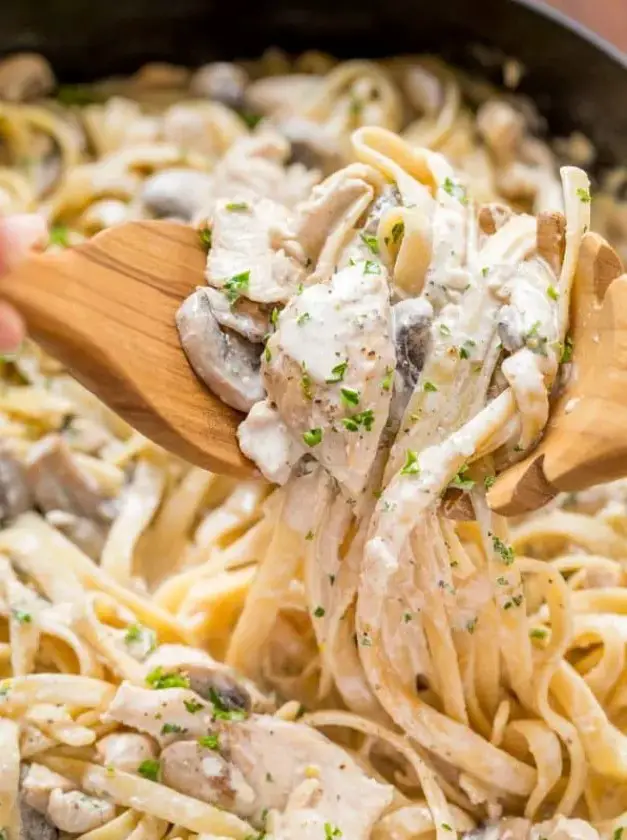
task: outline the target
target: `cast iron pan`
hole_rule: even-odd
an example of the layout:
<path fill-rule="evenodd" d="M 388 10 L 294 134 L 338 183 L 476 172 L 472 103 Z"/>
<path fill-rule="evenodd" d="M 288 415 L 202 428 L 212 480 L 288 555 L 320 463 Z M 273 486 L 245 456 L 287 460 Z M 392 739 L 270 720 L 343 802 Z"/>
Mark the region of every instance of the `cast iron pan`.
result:
<path fill-rule="evenodd" d="M 322 49 L 346 58 L 424 51 L 438 52 L 454 63 L 474 69 L 497 82 L 501 81 L 500 64 L 503 55 L 519 58 L 527 70 L 520 90 L 532 96 L 555 134 L 565 134 L 578 127 L 596 143 L 601 165 L 627 162 L 627 62 L 624 55 L 535 0 L 323 0 L 104 0 L 0 0 L 0 53 L 17 50 L 40 50 L 51 60 L 62 80 L 80 81 L 133 70 L 147 60 L 161 59 L 195 66 L 207 60 L 254 56 L 273 44 L 294 53 L 309 48 Z M 477 44 L 487 47 L 493 66 L 478 61 Z"/>

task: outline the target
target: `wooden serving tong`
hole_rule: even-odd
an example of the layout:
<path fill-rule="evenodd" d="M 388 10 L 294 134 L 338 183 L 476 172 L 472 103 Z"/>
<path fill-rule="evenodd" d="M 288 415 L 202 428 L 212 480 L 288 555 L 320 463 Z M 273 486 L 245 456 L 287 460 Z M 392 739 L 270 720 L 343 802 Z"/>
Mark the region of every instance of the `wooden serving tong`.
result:
<path fill-rule="evenodd" d="M 182 301 L 202 281 L 206 256 L 195 230 L 173 222 L 132 222 L 106 230 L 76 248 L 33 256 L 0 281 L 0 295 L 15 305 L 24 316 L 31 336 L 49 353 L 59 359 L 78 380 L 137 429 L 168 450 L 206 469 L 238 476 L 251 476 L 255 467 L 240 453 L 235 433 L 241 416 L 208 391 L 195 377 L 182 350 L 175 325 L 175 312 Z M 572 491 L 627 475 L 627 277 L 616 254 L 602 238 L 589 232 L 584 238 L 572 297 L 571 332 L 574 347 L 571 379 L 553 408 L 544 438 L 530 456 L 500 475 L 487 497 L 492 508 L 502 514 L 517 514 L 540 507 L 561 490 Z"/>

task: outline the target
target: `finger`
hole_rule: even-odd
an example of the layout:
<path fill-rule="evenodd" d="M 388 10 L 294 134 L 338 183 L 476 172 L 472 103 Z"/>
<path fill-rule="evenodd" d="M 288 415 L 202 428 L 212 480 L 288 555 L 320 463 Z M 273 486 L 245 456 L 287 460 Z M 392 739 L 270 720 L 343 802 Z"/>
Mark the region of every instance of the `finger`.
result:
<path fill-rule="evenodd" d="M 0 354 L 9 354 L 17 351 L 25 338 L 25 327 L 22 319 L 16 310 L 8 304 L 0 301 Z"/>
<path fill-rule="evenodd" d="M 0 219 L 0 275 L 9 270 L 26 257 L 31 250 L 44 247 L 48 240 L 47 224 L 44 218 L 36 214 L 17 214 Z M 0 282 L 0 295 L 1 293 L 1 280 Z"/>

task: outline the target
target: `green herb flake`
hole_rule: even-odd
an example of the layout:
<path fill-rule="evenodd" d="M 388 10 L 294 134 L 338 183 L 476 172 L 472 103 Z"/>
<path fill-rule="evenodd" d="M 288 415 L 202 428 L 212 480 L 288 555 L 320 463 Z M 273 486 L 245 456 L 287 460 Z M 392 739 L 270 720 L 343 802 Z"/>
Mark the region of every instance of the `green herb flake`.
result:
<path fill-rule="evenodd" d="M 557 291 L 553 285 L 549 285 L 547 289 L 547 293 L 548 297 L 555 301 L 559 300 L 559 292 Z"/>
<path fill-rule="evenodd" d="M 158 666 L 146 676 L 146 683 L 156 690 L 172 688 L 184 688 L 188 689 L 191 683 L 187 677 L 177 673 L 166 673 L 161 666 Z"/>
<path fill-rule="evenodd" d="M 404 221 L 400 220 L 394 224 L 391 231 L 392 239 L 393 244 L 397 245 L 404 234 L 405 228 Z"/>
<path fill-rule="evenodd" d="M 450 328 L 447 324 L 443 323 L 439 325 L 439 330 L 440 334 L 447 337 L 451 335 L 451 330 Z"/>
<path fill-rule="evenodd" d="M 405 612 L 403 615 L 403 619 L 404 623 L 408 623 L 412 620 L 413 616 L 410 612 Z"/>
<path fill-rule="evenodd" d="M 447 177 L 442 185 L 442 189 L 448 194 L 459 201 L 464 205 L 468 205 L 468 200 L 466 190 L 461 184 L 455 182 L 449 177 Z"/>
<path fill-rule="evenodd" d="M 56 95 L 56 100 L 61 104 L 67 106 L 77 106 L 81 107 L 102 102 L 104 98 L 102 94 L 99 95 L 91 85 L 73 84 L 75 85 L 63 85 L 58 88 Z"/>
<path fill-rule="evenodd" d="M 509 585 L 509 583 L 508 579 L 502 576 L 501 576 L 497 578 L 497 584 L 501 586 L 505 586 Z"/>
<path fill-rule="evenodd" d="M 244 292 L 248 291 L 250 280 L 250 270 L 247 270 L 228 279 L 224 284 L 223 289 L 228 300 L 232 306 Z"/>
<path fill-rule="evenodd" d="M 301 390 L 305 399 L 311 401 L 313 398 L 312 381 L 308 373 L 304 372 L 301 377 Z"/>
<path fill-rule="evenodd" d="M 348 365 L 347 361 L 337 364 L 332 370 L 330 377 L 326 379 L 326 383 L 331 384 L 343 381 Z"/>
<path fill-rule="evenodd" d="M 201 710 L 205 708 L 205 705 L 194 700 L 184 700 L 183 702 L 186 709 L 189 713 L 194 714 Z"/>
<path fill-rule="evenodd" d="M 625 828 L 621 826 L 617 828 L 616 828 L 613 833 L 612 840 L 622 840 L 624 829 Z"/>
<path fill-rule="evenodd" d="M 468 468 L 467 466 L 461 468 L 450 484 L 451 487 L 467 492 L 471 490 L 475 485 L 475 481 L 467 476 Z"/>
<path fill-rule="evenodd" d="M 489 475 L 484 478 L 484 485 L 486 489 L 487 490 L 488 490 L 495 484 L 496 480 L 496 476 L 493 475 Z"/>
<path fill-rule="evenodd" d="M 423 389 L 426 392 L 437 392 L 438 388 L 434 383 L 430 381 L 426 381 L 424 384 Z"/>
<path fill-rule="evenodd" d="M 141 625 L 136 623 L 128 626 L 127 630 L 124 637 L 124 642 L 128 645 L 140 640 L 142 635 L 142 630 Z"/>
<path fill-rule="evenodd" d="M 382 390 L 387 392 L 391 390 L 394 380 L 394 374 L 395 370 L 394 367 L 388 366 L 386 369 L 385 376 L 381 383 Z"/>
<path fill-rule="evenodd" d="M 161 729 L 161 735 L 172 734 L 177 734 L 186 733 L 187 729 L 176 724 L 164 723 Z"/>
<path fill-rule="evenodd" d="M 489 267 L 486 266 L 481 268 L 481 274 L 484 278 L 488 276 L 489 272 Z"/>
<path fill-rule="evenodd" d="M 246 713 L 240 709 L 232 709 L 227 706 L 214 688 L 209 688 L 209 695 L 213 708 L 213 718 L 221 720 L 240 721 L 246 719 Z"/>
<path fill-rule="evenodd" d="M 244 110 L 240 110 L 237 112 L 240 117 L 245 123 L 249 129 L 254 129 L 263 118 L 263 116 L 250 111 Z"/>
<path fill-rule="evenodd" d="M 589 189 L 581 188 L 577 188 L 576 193 L 581 202 L 587 204 L 591 203 L 591 195 Z"/>
<path fill-rule="evenodd" d="M 219 741 L 219 736 L 216 734 L 210 734 L 198 738 L 198 742 L 200 746 L 213 750 L 219 750 L 220 746 Z"/>
<path fill-rule="evenodd" d="M 266 363 L 270 363 L 272 358 L 272 353 L 270 348 L 267 344 L 264 349 L 264 358 L 266 362 Z"/>
<path fill-rule="evenodd" d="M 360 392 L 356 390 L 348 388 L 343 387 L 341 390 L 341 394 L 342 400 L 346 405 L 353 406 L 358 405 L 360 400 Z"/>
<path fill-rule="evenodd" d="M 548 635 L 548 630 L 541 628 L 532 628 L 529 632 L 530 638 L 540 640 L 544 640 Z"/>
<path fill-rule="evenodd" d="M 311 319 L 311 317 L 310 313 L 306 312 L 299 314 L 296 319 L 296 321 L 297 325 L 301 326 L 305 323 Z"/>
<path fill-rule="evenodd" d="M 381 268 L 380 264 L 374 261 L 368 260 L 365 263 L 363 274 L 366 275 L 381 274 Z"/>
<path fill-rule="evenodd" d="M 321 606 L 320 605 L 315 608 L 313 615 L 317 618 L 323 618 L 326 612 L 325 609 Z"/>
<path fill-rule="evenodd" d="M 314 532 L 311 530 L 309 530 L 305 536 L 305 540 L 309 541 L 313 541 L 314 537 Z"/>
<path fill-rule="evenodd" d="M 573 354 L 574 346 L 572 338 L 570 336 L 566 336 L 563 349 L 561 354 L 560 363 L 567 363 L 571 362 Z"/>
<path fill-rule="evenodd" d="M 478 622 L 478 618 L 476 617 L 467 622 L 466 625 L 466 630 L 467 630 L 469 634 L 473 634 L 476 628 Z"/>
<path fill-rule="evenodd" d="M 360 237 L 363 242 L 373 255 L 379 255 L 379 245 L 377 237 L 372 235 L 361 233 Z"/>
<path fill-rule="evenodd" d="M 160 768 L 160 762 L 155 759 L 146 759 L 138 766 L 137 771 L 143 778 L 156 782 L 158 779 Z"/>
<path fill-rule="evenodd" d="M 65 248 L 69 246 L 69 231 L 67 226 L 63 225 L 55 225 L 50 228 L 49 235 L 49 240 L 50 244 Z"/>
<path fill-rule="evenodd" d="M 321 428 L 315 428 L 311 429 L 303 434 L 303 440 L 306 445 L 310 447 L 313 447 L 321 443 L 323 436 L 323 432 Z"/>
<path fill-rule="evenodd" d="M 280 312 L 280 310 L 276 307 L 274 307 L 271 314 L 270 319 L 272 325 L 276 327 L 278 320 Z"/>
<path fill-rule="evenodd" d="M 225 205 L 225 209 L 230 212 L 237 212 L 248 211 L 251 207 L 245 202 L 232 202 L 234 203 L 229 203 Z"/>
<path fill-rule="evenodd" d="M 342 423 L 347 430 L 352 432 L 356 432 L 363 427 L 367 432 L 371 431 L 374 421 L 374 413 L 371 408 L 359 413 L 343 419 Z"/>
<path fill-rule="evenodd" d="M 324 822 L 324 832 L 325 830 L 324 840 L 332 840 L 335 838 L 340 838 L 343 836 L 343 832 L 336 826 L 334 826 L 328 822 Z"/>
<path fill-rule="evenodd" d="M 400 472 L 401 475 L 420 475 L 420 467 L 418 461 L 417 453 L 412 450 L 407 450 L 406 455 L 405 463 Z"/>
<path fill-rule="evenodd" d="M 453 830 L 452 826 L 446 823 L 442 823 L 441 826 L 444 830 L 450 831 L 454 831 Z"/>
<path fill-rule="evenodd" d="M 211 228 L 205 226 L 197 230 L 198 234 L 201 245 L 206 252 L 209 252 L 212 246 L 212 232 Z"/>
<path fill-rule="evenodd" d="M 514 562 L 515 556 L 514 549 L 508 545 L 499 537 L 495 535 L 492 535 L 492 539 L 494 551 L 500 555 L 505 565 L 510 565 Z"/>
<path fill-rule="evenodd" d="M 12 609 L 11 612 L 14 619 L 20 624 L 28 624 L 32 623 L 32 616 L 29 612 L 19 609 Z"/>

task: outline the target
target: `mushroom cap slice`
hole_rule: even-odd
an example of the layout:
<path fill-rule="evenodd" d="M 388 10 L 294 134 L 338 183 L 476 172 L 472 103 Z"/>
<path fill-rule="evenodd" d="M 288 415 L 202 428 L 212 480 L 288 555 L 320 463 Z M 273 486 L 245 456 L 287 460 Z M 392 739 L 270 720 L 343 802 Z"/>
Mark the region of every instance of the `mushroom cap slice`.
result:
<path fill-rule="evenodd" d="M 256 402 L 264 398 L 264 390 L 260 373 L 259 346 L 252 344 L 236 333 L 228 329 L 222 330 L 212 311 L 209 301 L 203 290 L 199 289 L 187 298 L 177 312 L 176 323 L 183 348 L 192 367 L 198 376 L 224 403 L 247 413 Z"/>

